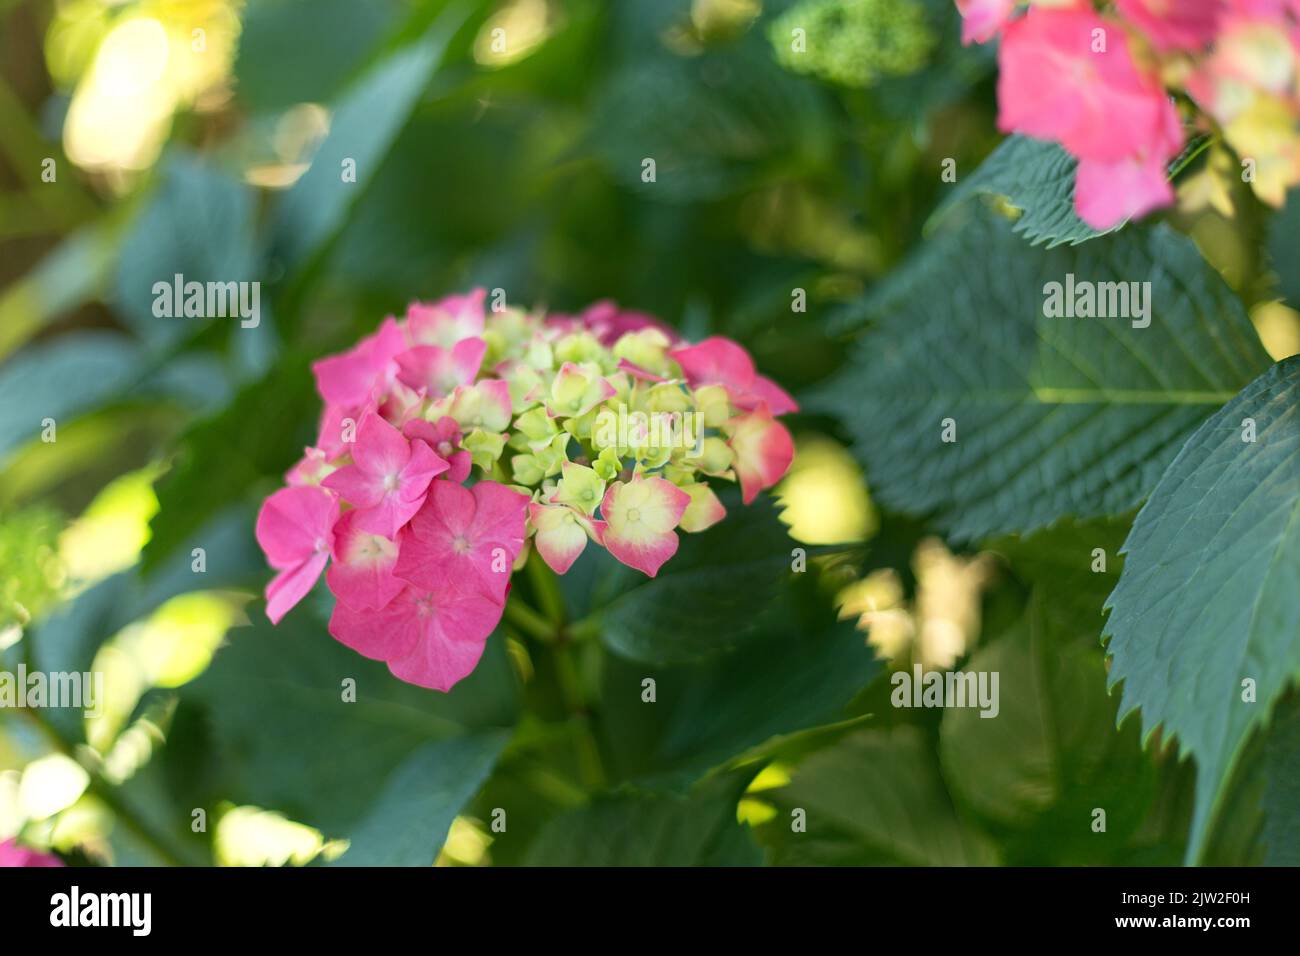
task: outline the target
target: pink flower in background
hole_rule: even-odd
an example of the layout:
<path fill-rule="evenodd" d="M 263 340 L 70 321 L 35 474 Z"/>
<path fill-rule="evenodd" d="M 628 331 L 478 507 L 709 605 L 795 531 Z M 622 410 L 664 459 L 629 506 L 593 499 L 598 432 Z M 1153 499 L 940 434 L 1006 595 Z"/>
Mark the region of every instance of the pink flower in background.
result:
<path fill-rule="evenodd" d="M 658 477 L 647 478 L 635 477 L 630 483 L 614 482 L 606 491 L 600 510 L 606 522 L 602 542 L 618 560 L 654 578 L 662 565 L 676 553 L 679 541 L 674 531 L 691 500 L 689 495 L 670 482 Z"/>
<path fill-rule="evenodd" d="M 998 124 L 1001 130 L 1056 141 L 1078 158 L 1110 163 L 1133 157 L 1163 142 L 1170 103 L 1156 76 L 1138 70 L 1123 31 L 1090 11 L 1031 8 L 1028 14 L 1007 26 L 999 53 Z"/>
<path fill-rule="evenodd" d="M 55 868 L 64 866 L 64 862 L 53 855 L 19 845 L 15 839 L 11 838 L 0 842 L 0 867 Z"/>
<path fill-rule="evenodd" d="M 313 365 L 323 405 L 316 442 L 285 475 L 286 487 L 266 498 L 257 521 L 257 539 L 277 574 L 267 588 L 267 615 L 275 623 L 309 592 L 323 571 L 335 603 L 328 629 L 336 639 L 415 685 L 447 691 L 473 670 L 505 610 L 511 575 L 533 537 L 538 557 L 556 573 L 567 573 L 591 543 L 651 577 L 677 552 L 680 532 L 701 533 L 727 516 L 709 481 L 739 481 L 746 502 L 780 478 L 791 461 L 789 435 L 773 416 L 797 408 L 791 396 L 758 372 L 743 346 L 717 335 L 693 347 L 657 319 L 601 301 L 574 318 L 507 308 L 486 316 L 483 289 L 430 304 L 413 303 L 402 320 L 389 318 L 354 348 Z M 668 415 L 668 430 L 651 429 L 652 415 Z"/>
<path fill-rule="evenodd" d="M 396 575 L 428 591 L 440 591 L 451 587 L 474 588 L 498 603 L 503 602 L 512 567 L 524 544 L 527 497 L 496 482 L 483 480 L 469 489 L 451 482 L 434 482 L 425 506 L 413 519 L 403 539 L 395 570 Z"/>
<path fill-rule="evenodd" d="M 1205 47 L 1214 39 L 1227 4 L 1226 0 L 1117 0 L 1117 10 L 1131 22 L 1160 50 L 1195 50 Z"/>
<path fill-rule="evenodd" d="M 962 44 L 967 45 L 974 43 L 983 43 L 990 39 L 1000 31 L 1009 19 L 1018 0 L 956 0 L 957 8 L 963 19 L 962 32 Z"/>
<path fill-rule="evenodd" d="M 339 503 L 335 496 L 319 487 L 306 485 L 281 489 L 270 496 L 263 504 L 256 523 L 256 537 L 272 568 L 280 572 L 266 587 L 267 616 L 276 623 L 309 592 L 325 567 L 333 542 L 333 528 L 339 516 Z"/>
<path fill-rule="evenodd" d="M 1187 96 L 1206 116 L 1184 106 L 1190 129 L 1216 132 L 1209 167 L 1191 167 L 1186 173 L 1188 212 L 1207 208 L 1210 196 L 1220 196 L 1230 215 L 1228 148 L 1253 172 L 1246 180 L 1258 199 L 1280 208 L 1289 190 L 1300 183 L 1300 0 L 1115 0 L 1114 4 L 1095 4 L 1081 0 L 1038 0 L 1017 18 L 1014 4 L 992 0 L 957 0 L 965 42 L 986 42 L 1000 33 L 998 93 L 1000 130 L 1057 143 L 1078 160 L 1074 197 L 1076 212 L 1090 227 L 1105 230 L 1175 201 L 1170 166 L 1185 144 L 1182 116 L 1165 85 Z"/>
<path fill-rule="evenodd" d="M 393 675 L 412 684 L 445 692 L 474 670 L 482 654 L 486 640 L 501 617 L 501 605 L 473 589 L 463 589 L 452 586 L 431 592 L 409 585 L 379 611 L 355 611 L 339 600 L 328 625 L 331 636 L 370 659 L 386 661 Z"/>
<path fill-rule="evenodd" d="M 377 414 L 370 413 L 360 422 L 352 451 L 353 463 L 340 468 L 322 480 L 322 486 L 336 492 L 349 504 L 358 510 L 357 528 L 391 538 L 395 537 L 399 529 L 411 519 L 424 503 L 426 492 L 432 479 L 448 469 L 449 465 L 421 440 L 410 441 Z"/>

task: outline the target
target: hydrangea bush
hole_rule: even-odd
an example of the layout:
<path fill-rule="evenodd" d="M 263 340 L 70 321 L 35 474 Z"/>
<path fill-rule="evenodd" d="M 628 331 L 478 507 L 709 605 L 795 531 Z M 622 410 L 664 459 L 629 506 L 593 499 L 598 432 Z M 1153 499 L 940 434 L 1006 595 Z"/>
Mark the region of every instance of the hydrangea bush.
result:
<path fill-rule="evenodd" d="M 564 574 L 590 542 L 652 578 L 678 548 L 678 532 L 703 532 L 726 514 L 708 479 L 738 482 L 745 504 L 783 477 L 794 455 L 790 434 L 776 418 L 798 406 L 776 383 L 757 373 L 748 352 L 730 339 L 713 337 L 692 345 L 656 319 L 601 302 L 574 316 L 506 308 L 487 312 L 484 289 L 430 303 L 412 303 L 403 319 L 389 318 L 348 352 L 320 360 L 312 367 L 323 405 L 317 442 L 286 475 L 287 486 L 266 498 L 257 520 L 256 537 L 276 575 L 266 588 L 267 614 L 276 623 L 309 592 L 323 571 L 336 603 L 329 630 L 339 641 L 371 659 L 381 659 L 403 681 L 445 691 L 472 672 L 503 612 L 512 573 L 534 550 L 556 573 Z"/>

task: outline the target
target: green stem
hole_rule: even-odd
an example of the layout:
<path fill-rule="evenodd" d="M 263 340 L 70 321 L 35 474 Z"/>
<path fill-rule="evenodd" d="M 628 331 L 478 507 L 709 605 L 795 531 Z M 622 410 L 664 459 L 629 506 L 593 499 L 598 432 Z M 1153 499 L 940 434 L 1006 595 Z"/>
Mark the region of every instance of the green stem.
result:
<path fill-rule="evenodd" d="M 559 688 L 576 732 L 576 746 L 579 769 L 584 785 L 591 789 L 600 789 L 606 785 L 606 776 L 581 684 L 581 679 L 568 641 L 554 644 L 554 657 Z"/>
<path fill-rule="evenodd" d="M 541 615 L 535 610 L 513 597 L 507 600 L 504 610 L 505 619 L 521 631 L 545 643 L 552 644 L 557 640 L 557 627 Z"/>
<path fill-rule="evenodd" d="M 543 613 L 557 625 L 562 624 L 566 617 L 564 600 L 559 588 L 557 576 L 541 560 L 535 551 L 528 559 L 525 566 Z"/>

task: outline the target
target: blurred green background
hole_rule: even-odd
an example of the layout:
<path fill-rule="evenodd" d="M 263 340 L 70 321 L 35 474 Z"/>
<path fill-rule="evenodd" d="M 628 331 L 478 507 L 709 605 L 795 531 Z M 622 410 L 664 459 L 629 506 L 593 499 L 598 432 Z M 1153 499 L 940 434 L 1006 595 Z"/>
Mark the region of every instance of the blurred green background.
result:
<path fill-rule="evenodd" d="M 0 663 L 104 672 L 110 693 L 104 714 L 0 711 L 0 835 L 56 848 L 74 862 L 277 864 L 337 856 L 347 838 L 390 849 L 375 862 L 428 862 L 384 841 L 384 821 L 409 816 L 450 825 L 441 863 L 603 862 L 972 863 L 1178 862 L 1189 811 L 1190 771 L 1157 748 L 1143 754 L 1132 721 L 1117 733 L 1095 629 L 1046 650 L 1031 575 L 1050 539 L 954 552 L 915 522 L 872 505 L 841 422 L 809 412 L 791 420 L 799 456 L 778 497 L 790 534 L 809 548 L 833 544 L 806 585 L 735 575 L 713 589 L 783 589 L 782 620 L 745 653 L 656 669 L 663 699 L 654 718 L 637 709 L 644 669 L 593 642 L 559 649 L 504 627 L 473 678 L 446 699 L 404 686 L 327 638 L 321 608 L 301 608 L 277 631 L 265 625 L 257 595 L 267 575 L 250 533 L 256 506 L 313 437 L 318 407 L 308 363 L 351 343 L 408 302 L 478 286 L 504 289 L 509 302 L 572 312 L 602 298 L 663 317 L 693 339 L 720 332 L 745 343 L 763 371 L 800 397 L 839 369 L 864 295 L 915 247 L 944 189 L 942 161 L 970 170 L 995 146 L 992 51 L 962 48 L 949 0 L 491 0 L 0 0 Z M 879 654 L 897 667 L 952 667 L 977 652 L 996 656 L 1006 672 L 1050 655 L 1065 670 L 1042 673 L 1041 700 L 1007 717 L 1002 741 L 973 736 L 968 720 L 888 708 L 888 667 L 871 661 L 866 631 Z M 153 316 L 151 284 L 172 277 L 261 281 L 261 324 Z M 519 587 L 560 621 L 581 616 L 598 598 L 600 569 L 578 567 L 559 593 L 535 575 Z M 1261 281 L 1236 233 L 1195 222 L 1240 290 Z M 1295 312 L 1258 294 L 1254 316 L 1276 354 L 1294 352 Z M 1068 821 L 1095 798 L 1098 781 L 1110 781 L 1113 839 L 1094 841 Z M 617 852 L 626 813 L 677 835 Z M 1096 613 L 1119 568 L 1101 581 L 1059 590 Z M 1224 862 L 1251 859 L 1250 832 L 1222 837 Z M 824 822 L 802 841 L 782 822 L 802 807 Z M 824 42 L 790 56 L 793 24 L 813 24 Z M 340 715 L 339 675 L 357 675 L 363 701 Z M 790 642 L 815 629 L 826 634 L 811 652 Z M 1124 522 L 1088 533 L 1123 540 Z M 771 549 L 788 565 L 790 544 L 779 535 Z M 642 181 L 643 159 L 656 160 L 655 182 Z M 575 861 L 572 844 L 601 848 Z"/>

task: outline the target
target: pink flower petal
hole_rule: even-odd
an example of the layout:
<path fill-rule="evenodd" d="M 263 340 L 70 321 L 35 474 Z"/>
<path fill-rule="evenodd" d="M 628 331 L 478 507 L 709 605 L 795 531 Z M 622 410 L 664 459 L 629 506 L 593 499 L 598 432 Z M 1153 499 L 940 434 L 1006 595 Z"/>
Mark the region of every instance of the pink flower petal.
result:
<path fill-rule="evenodd" d="M 735 397 L 750 393 L 756 372 L 753 362 L 746 350 L 736 342 L 721 336 L 713 336 L 693 345 L 669 351 L 669 356 L 679 363 L 689 384 L 693 387 L 714 384 L 724 385 Z"/>
<path fill-rule="evenodd" d="M 406 348 L 405 337 L 395 320 L 387 318 L 375 334 L 363 340 L 350 351 L 323 359 L 313 364 L 318 391 L 327 403 L 354 406 L 364 402 L 369 398 L 375 385 L 390 380 L 395 373 L 394 357 Z"/>
<path fill-rule="evenodd" d="M 397 356 L 398 380 L 412 389 L 423 389 L 431 396 L 439 397 L 448 394 L 459 385 L 471 384 L 477 375 L 488 346 L 484 339 L 475 337 L 462 340 L 449 349 L 430 345 L 415 346 Z"/>
<path fill-rule="evenodd" d="M 267 603 L 266 613 L 272 623 L 277 624 L 304 597 L 310 592 L 329 559 L 328 550 L 314 554 L 301 563 L 283 571 L 271 580 L 264 591 Z"/>
<path fill-rule="evenodd" d="M 448 296 L 435 303 L 412 303 L 407 310 L 407 330 L 413 343 L 417 345 L 433 345 L 449 348 L 466 337 L 481 336 L 484 330 L 486 290 L 477 288 L 466 294 Z"/>
<path fill-rule="evenodd" d="M 1221 17 L 1226 13 L 1227 4 L 1222 0 L 1117 0 L 1117 7 L 1120 13 L 1141 30 L 1158 50 L 1183 50 L 1192 51 L 1202 48 L 1215 38 Z"/>
<path fill-rule="evenodd" d="M 0 841 L 0 868 L 53 868 L 66 866 L 62 860 L 50 854 L 19 845 L 14 838 Z"/>
<path fill-rule="evenodd" d="M 604 522 L 594 520 L 568 506 L 531 503 L 529 509 L 531 522 L 536 531 L 535 540 L 538 552 L 546 563 L 558 574 L 566 573 L 585 548 L 589 538 L 601 540 L 605 526 Z"/>
<path fill-rule="evenodd" d="M 741 485 L 743 502 L 750 504 L 761 490 L 773 486 L 788 470 L 794 455 L 793 441 L 788 431 L 768 413 L 761 409 L 732 419 L 728 424 L 730 435 L 728 442 L 735 456 L 733 466 Z"/>
<path fill-rule="evenodd" d="M 332 528 L 339 515 L 339 503 L 334 495 L 316 486 L 304 485 L 280 489 L 265 500 L 259 513 L 254 534 L 271 567 L 280 570 L 292 569 L 319 552 L 328 554 L 332 541 Z"/>
<path fill-rule="evenodd" d="M 395 577 L 392 572 L 398 553 L 398 544 L 390 539 L 358 528 L 356 519 L 358 514 L 355 510 L 344 514 L 334 528 L 333 562 L 327 572 L 327 583 L 338 600 L 357 610 L 371 610 L 386 607 L 406 586 L 405 582 Z"/>
<path fill-rule="evenodd" d="M 958 10 L 963 19 L 962 42 L 965 46 L 974 43 L 983 43 L 992 38 L 1007 22 L 1016 5 L 1017 0 L 955 0 Z"/>
<path fill-rule="evenodd" d="M 1058 142 L 1078 158 L 1113 163 L 1149 148 L 1162 136 L 1168 100 L 1155 75 L 1138 71 L 1122 29 L 1087 9 L 1054 9 L 1033 6 L 1025 16 L 1008 24 L 999 51 L 999 129 Z M 1105 51 L 1093 52 L 1097 37 L 1105 37 Z"/>

